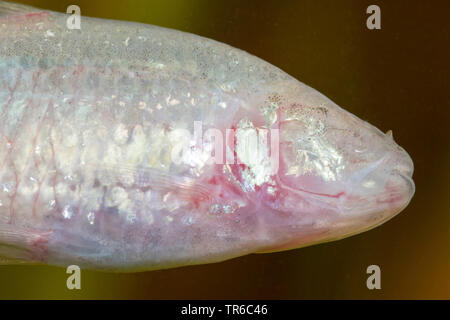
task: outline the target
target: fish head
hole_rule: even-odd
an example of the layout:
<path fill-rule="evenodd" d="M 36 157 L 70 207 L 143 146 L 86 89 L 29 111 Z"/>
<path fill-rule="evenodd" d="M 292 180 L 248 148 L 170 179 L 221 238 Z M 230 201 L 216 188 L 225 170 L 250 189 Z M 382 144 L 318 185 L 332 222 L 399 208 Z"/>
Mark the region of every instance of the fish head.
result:
<path fill-rule="evenodd" d="M 338 106 L 326 97 L 313 89 L 304 85 L 298 85 L 293 89 L 277 97 L 269 109 L 262 112 L 277 131 L 279 152 L 270 156 L 279 162 L 275 164 L 276 171 L 266 188 L 262 187 L 261 205 L 272 210 L 272 214 L 268 215 L 267 225 L 278 226 L 278 234 L 287 239 L 283 245 L 270 248 L 270 252 L 299 247 L 315 243 L 339 239 L 368 230 L 388 220 L 404 209 L 410 201 L 415 191 L 415 186 L 412 179 L 413 163 L 408 153 L 395 142 L 390 131 L 385 134 L 367 122 L 360 119 Z"/>

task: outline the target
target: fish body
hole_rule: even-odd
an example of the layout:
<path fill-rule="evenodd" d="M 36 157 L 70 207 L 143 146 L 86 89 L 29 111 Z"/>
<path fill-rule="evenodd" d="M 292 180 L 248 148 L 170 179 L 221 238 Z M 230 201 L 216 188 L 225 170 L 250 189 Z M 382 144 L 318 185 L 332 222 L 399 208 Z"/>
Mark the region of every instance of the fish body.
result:
<path fill-rule="evenodd" d="M 414 192 L 412 178 L 413 164 L 409 156 L 391 137 L 339 107 L 323 95 L 270 64 L 243 51 L 203 37 L 150 25 L 81 17 L 81 30 L 67 28 L 68 15 L 0 2 L 0 257 L 7 261 L 38 263 L 117 271 L 140 271 L 219 261 L 250 253 L 285 250 L 341 238 L 373 228 L 397 214 L 408 204 Z"/>

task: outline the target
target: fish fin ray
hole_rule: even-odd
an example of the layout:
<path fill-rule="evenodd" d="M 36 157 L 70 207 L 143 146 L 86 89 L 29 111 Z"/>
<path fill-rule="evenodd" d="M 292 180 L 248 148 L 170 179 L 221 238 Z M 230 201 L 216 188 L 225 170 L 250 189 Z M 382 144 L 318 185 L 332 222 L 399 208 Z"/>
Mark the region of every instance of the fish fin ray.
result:
<path fill-rule="evenodd" d="M 42 11 L 44 10 L 40 9 L 30 6 L 14 3 L 3 1 L 0 0 L 0 16 L 15 15 L 21 15 L 29 13 Z"/>
<path fill-rule="evenodd" d="M 28 265 L 37 264 L 37 262 L 33 261 L 27 261 L 23 260 L 13 259 L 6 257 L 0 256 L 0 265 Z"/>
<path fill-rule="evenodd" d="M 106 167 L 104 165 L 97 173 L 104 174 L 108 174 L 111 178 L 116 179 L 115 183 L 120 183 L 120 178 L 127 175 L 133 177 L 135 186 L 141 188 L 148 188 L 151 190 L 156 190 L 165 192 L 174 191 L 182 198 L 187 200 L 193 197 L 203 201 L 211 198 L 210 189 L 206 183 L 200 182 L 195 178 L 187 176 L 173 176 L 170 174 L 154 168 L 142 167 L 132 168 L 125 165 L 110 165 Z"/>
<path fill-rule="evenodd" d="M 2 264 L 21 263 L 33 263 L 44 260 L 47 252 L 47 243 L 52 231 L 48 230 L 40 230 L 32 228 L 24 227 L 11 224 L 3 219 L 0 219 L 0 261 Z"/>

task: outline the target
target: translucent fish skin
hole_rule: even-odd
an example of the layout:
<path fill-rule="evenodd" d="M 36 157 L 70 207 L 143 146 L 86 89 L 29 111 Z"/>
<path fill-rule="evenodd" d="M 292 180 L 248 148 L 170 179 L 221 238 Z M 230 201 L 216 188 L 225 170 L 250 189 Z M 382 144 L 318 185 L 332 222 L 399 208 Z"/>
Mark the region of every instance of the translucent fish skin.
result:
<path fill-rule="evenodd" d="M 67 15 L 27 7 L 23 8 L 0 2 L 0 256 L 11 261 L 24 261 L 64 266 L 75 264 L 85 268 L 118 271 L 140 271 L 219 261 L 250 253 L 284 250 L 341 238 L 373 228 L 392 217 L 406 207 L 414 193 L 413 164 L 408 154 L 387 135 L 339 107 L 326 97 L 263 60 L 221 43 L 183 32 L 148 25 L 81 17 L 81 30 L 69 30 L 66 25 Z M 236 130 L 236 141 L 225 152 L 241 160 L 241 164 L 210 164 L 211 152 L 194 144 L 178 163 L 173 162 L 173 149 L 184 138 L 178 134 L 182 128 L 194 133 L 195 121 L 202 123 L 203 129 L 216 128 L 225 135 L 226 129 Z M 279 161 L 277 173 L 272 174 L 267 167 L 267 157 L 257 158 L 257 163 L 247 163 L 241 147 L 246 132 L 279 129 Z"/>

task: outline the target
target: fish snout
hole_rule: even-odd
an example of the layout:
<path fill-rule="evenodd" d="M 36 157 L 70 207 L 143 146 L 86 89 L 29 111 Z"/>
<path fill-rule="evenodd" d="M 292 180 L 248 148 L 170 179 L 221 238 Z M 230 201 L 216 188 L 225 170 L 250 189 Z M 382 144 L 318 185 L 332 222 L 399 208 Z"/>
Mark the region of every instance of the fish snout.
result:
<path fill-rule="evenodd" d="M 344 214 L 350 216 L 358 216 L 375 217 L 383 221 L 390 219 L 404 209 L 409 203 L 415 192 L 415 185 L 412 178 L 414 167 L 412 160 L 405 150 L 397 146 L 397 148 L 386 153 L 383 157 L 367 166 L 366 168 L 355 173 L 348 182 L 350 192 L 346 198 L 344 204 L 341 208 Z"/>

